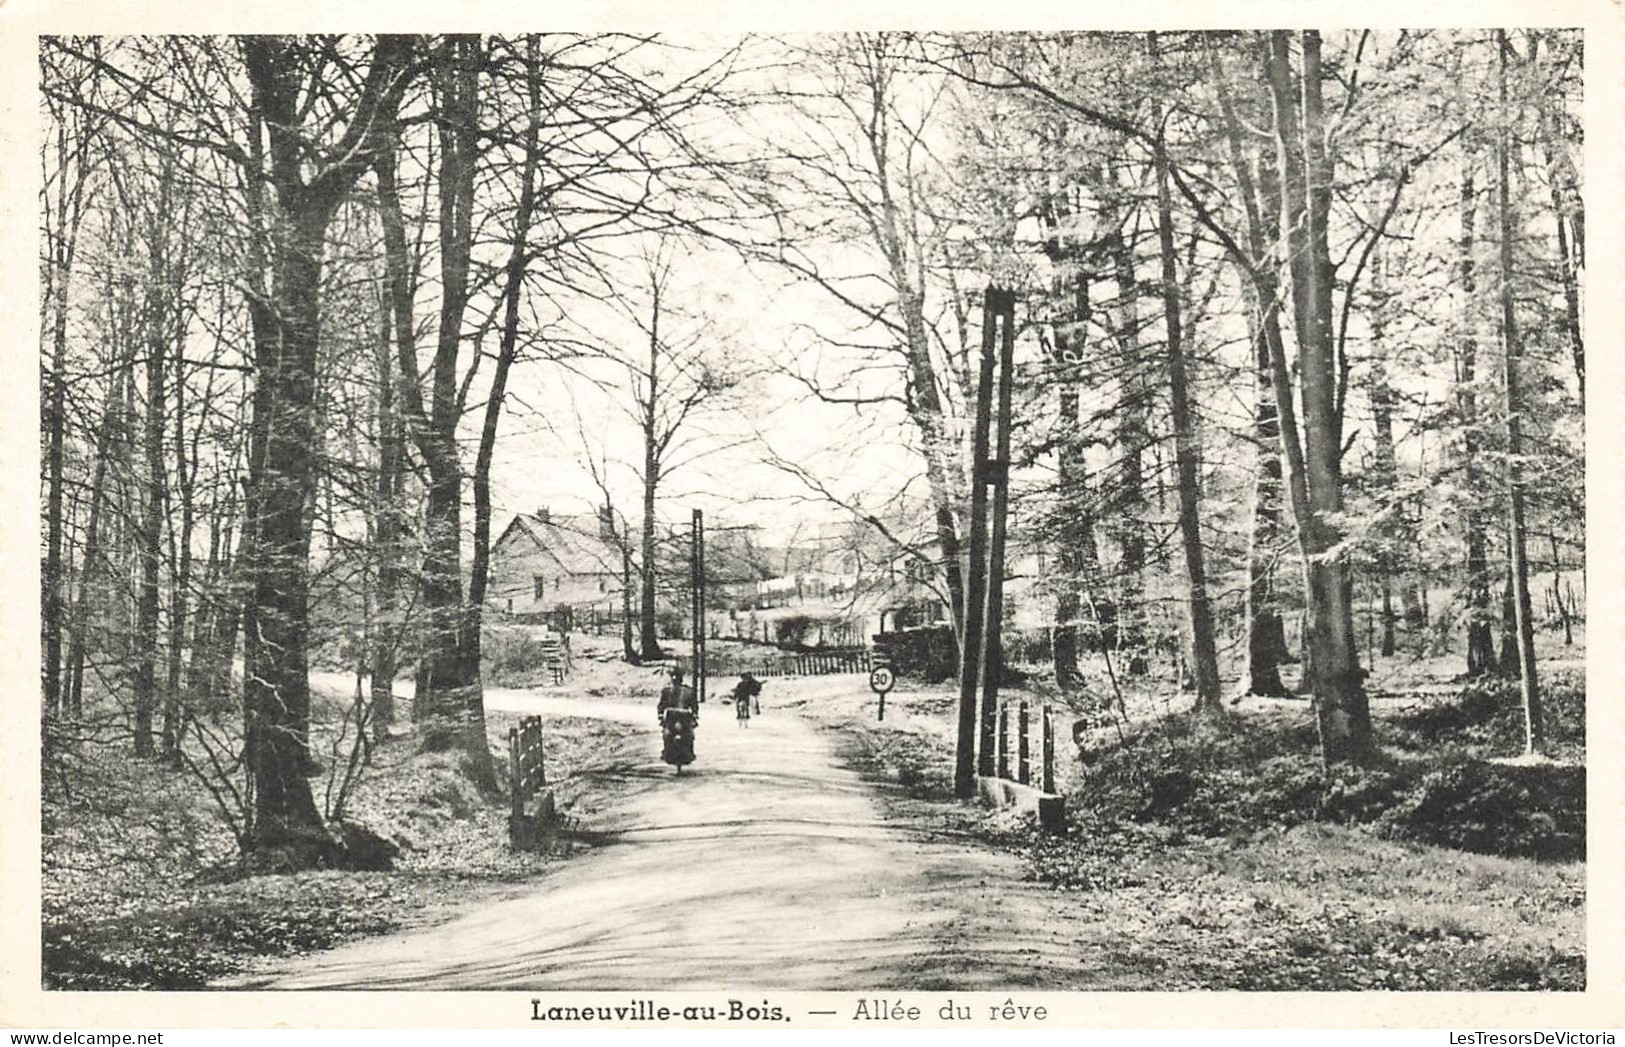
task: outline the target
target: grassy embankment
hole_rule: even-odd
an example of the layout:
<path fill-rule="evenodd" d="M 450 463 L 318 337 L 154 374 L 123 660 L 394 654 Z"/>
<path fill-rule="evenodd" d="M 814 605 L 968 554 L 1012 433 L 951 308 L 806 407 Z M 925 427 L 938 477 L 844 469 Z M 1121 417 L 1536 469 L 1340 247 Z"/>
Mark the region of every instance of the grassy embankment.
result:
<path fill-rule="evenodd" d="M 1023 856 L 1029 878 L 1070 894 L 1080 921 L 1112 929 L 1108 961 L 1127 982 L 1160 988 L 1469 990 L 1582 989 L 1585 983 L 1584 894 L 1585 803 L 1583 654 L 1567 650 L 1568 664 L 1544 666 L 1551 761 L 1519 761 L 1522 726 L 1513 686 L 1448 686 L 1429 678 L 1407 693 L 1392 673 L 1372 702 L 1382 756 L 1372 768 L 1327 772 L 1318 761 L 1313 714 L 1307 701 L 1246 699 L 1230 706 L 1221 724 L 1195 723 L 1184 711 L 1190 701 L 1145 690 L 1128 697 L 1126 718 L 1100 707 L 1071 709 L 1096 725 L 1074 746 L 1064 714 L 1058 740 L 1059 788 L 1067 794 L 1070 830 L 1065 838 L 1043 836 L 1008 815 L 952 804 L 953 695 L 948 688 L 907 687 L 890 695 L 886 722 L 874 721 L 874 699 L 856 687 L 833 699 L 791 701 L 835 731 L 844 756 L 873 781 L 890 783 L 894 815 L 970 835 Z M 1011 700 L 1060 701 L 1036 689 L 1012 691 Z"/>
<path fill-rule="evenodd" d="M 396 851 L 388 869 L 376 871 L 319 870 L 251 876 L 239 860 L 233 838 L 202 781 L 133 757 L 120 746 L 79 746 L 48 768 L 43 785 L 42 885 L 44 984 L 55 989 L 192 989 L 263 960 L 329 947 L 354 938 L 444 918 L 463 902 L 525 890 L 534 878 L 587 843 L 568 828 L 605 801 L 602 773 L 622 759 L 630 726 L 611 720 L 548 716 L 546 726 L 547 773 L 566 826 L 542 853 L 515 853 L 507 844 L 508 799 L 476 790 L 451 754 L 420 754 L 409 730 L 378 748 L 345 807 L 345 822 L 367 829 Z M 645 687 L 642 678 L 587 660 L 559 693 L 630 700 Z M 318 696 L 313 733 L 317 750 L 324 752 L 344 709 L 340 696 Z M 522 685 L 541 675 L 537 667 L 499 642 L 506 661 L 489 675 L 493 682 Z M 516 715 L 488 711 L 487 726 L 500 781 L 507 781 L 507 733 Z M 333 763 L 311 779 L 319 808 L 324 806 Z"/>

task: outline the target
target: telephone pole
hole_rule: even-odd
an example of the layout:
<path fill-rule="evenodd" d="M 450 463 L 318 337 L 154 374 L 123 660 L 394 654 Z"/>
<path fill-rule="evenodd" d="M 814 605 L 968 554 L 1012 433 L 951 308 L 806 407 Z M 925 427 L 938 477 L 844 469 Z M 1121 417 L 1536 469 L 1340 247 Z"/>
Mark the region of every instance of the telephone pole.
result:
<path fill-rule="evenodd" d="M 692 623 L 691 659 L 693 682 L 696 701 L 703 703 L 705 699 L 705 556 L 703 510 L 693 509 L 691 517 L 691 599 Z"/>
<path fill-rule="evenodd" d="M 992 774 L 998 683 L 1001 662 L 1002 589 L 1011 403 L 1011 372 L 1014 336 L 1014 296 L 1007 290 L 989 287 L 984 295 L 982 352 L 973 433 L 970 526 L 960 673 L 960 697 L 955 776 L 955 797 L 968 800 L 976 794 L 975 774 Z M 998 398 L 998 458 L 989 458 L 994 397 Z M 989 486 L 993 488 L 993 535 L 989 540 Z M 994 387 L 996 363 L 999 371 L 997 393 Z M 980 735 L 981 759 L 975 754 Z M 1001 341 L 999 320 L 1004 321 Z M 982 700 L 978 714 L 978 691 Z"/>

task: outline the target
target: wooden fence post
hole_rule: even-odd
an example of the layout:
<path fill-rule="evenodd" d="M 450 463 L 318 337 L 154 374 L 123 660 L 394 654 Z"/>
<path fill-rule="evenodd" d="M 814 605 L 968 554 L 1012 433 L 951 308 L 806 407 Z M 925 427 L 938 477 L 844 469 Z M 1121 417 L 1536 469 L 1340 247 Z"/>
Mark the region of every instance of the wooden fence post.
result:
<path fill-rule="evenodd" d="M 545 751 L 542 721 L 539 717 L 533 720 L 534 726 L 535 755 L 537 774 L 537 788 L 544 787 L 547 783 L 545 768 Z"/>
<path fill-rule="evenodd" d="M 520 732 L 518 727 L 510 727 L 509 736 L 510 762 L 510 797 L 511 805 L 510 828 L 510 844 L 516 844 L 519 830 L 519 825 L 523 812 L 523 800 L 521 794 Z"/>
<path fill-rule="evenodd" d="M 1023 785 L 1030 784 L 1029 725 L 1029 713 L 1027 701 L 1019 702 L 1018 711 L 1018 780 Z"/>
<path fill-rule="evenodd" d="M 1047 793 L 1054 793 L 1054 730 L 1051 707 L 1046 704 L 1042 710 L 1042 790 Z"/>
<path fill-rule="evenodd" d="M 998 710 L 997 737 L 997 760 L 996 775 L 1001 779 L 1009 779 L 1009 770 L 1008 705 L 1001 703 Z"/>

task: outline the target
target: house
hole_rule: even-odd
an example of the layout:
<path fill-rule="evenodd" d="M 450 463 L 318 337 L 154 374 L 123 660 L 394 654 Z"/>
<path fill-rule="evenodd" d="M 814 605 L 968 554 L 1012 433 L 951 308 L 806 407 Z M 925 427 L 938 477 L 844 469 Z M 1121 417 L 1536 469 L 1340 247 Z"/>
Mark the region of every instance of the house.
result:
<path fill-rule="evenodd" d="M 865 521 L 785 547 L 760 544 L 754 527 L 712 526 L 706 533 L 707 602 L 713 635 L 767 636 L 775 619 L 789 615 L 843 623 L 855 637 L 949 620 L 939 547 L 930 529 L 931 519 L 889 520 L 888 534 L 914 538 L 906 549 Z M 544 508 L 516 515 L 493 545 L 487 607 L 520 620 L 561 619 L 588 629 L 621 620 L 623 604 L 623 542 L 631 542 L 633 605 L 637 605 L 641 533 L 606 507 L 591 515 L 557 515 Z M 1045 575 L 1042 556 L 1012 535 L 1004 591 L 1007 628 L 1041 627 L 1053 619 L 1053 601 L 1037 582 Z M 661 527 L 657 534 L 657 611 L 675 621 L 687 621 L 690 535 L 686 527 Z"/>
<path fill-rule="evenodd" d="M 708 603 L 713 609 L 751 605 L 776 575 L 775 563 L 770 550 L 756 542 L 755 528 L 708 526 L 705 533 L 705 567 Z M 670 545 L 673 551 L 671 571 L 687 571 L 690 557 L 689 535 L 686 529 L 672 534 Z"/>
<path fill-rule="evenodd" d="M 568 609 L 568 621 L 580 623 L 618 621 L 623 611 L 623 541 L 630 553 L 634 605 L 638 602 L 642 533 L 605 506 L 593 515 L 559 515 L 545 508 L 515 515 L 491 548 L 487 606 L 519 619 L 539 620 Z M 750 528 L 717 528 L 706 533 L 706 568 L 709 602 L 715 609 L 756 602 L 774 575 L 772 564 L 755 542 Z M 660 526 L 656 532 L 657 607 L 661 613 L 687 614 L 691 548 L 689 528 Z"/>
<path fill-rule="evenodd" d="M 905 550 L 894 543 L 882 546 L 871 543 L 868 558 L 872 565 L 860 585 L 853 611 L 863 618 L 871 633 L 948 623 L 949 613 L 942 547 L 931 529 L 932 522 L 922 516 L 913 520 L 891 520 L 888 525 L 892 534 L 915 536 L 913 545 Z M 1003 621 L 1005 629 L 1042 629 L 1053 623 L 1055 600 L 1042 582 L 1047 573 L 1043 547 L 1032 545 L 1021 532 L 1012 528 L 1007 538 L 1002 589 Z M 967 549 L 960 548 L 960 570 L 965 570 Z"/>
<path fill-rule="evenodd" d="M 623 570 L 621 537 L 626 527 L 606 506 L 593 515 L 554 515 L 546 508 L 516 515 L 492 546 L 487 606 L 521 619 L 536 619 L 568 607 L 574 613 L 602 611 L 613 617 L 620 613 Z"/>

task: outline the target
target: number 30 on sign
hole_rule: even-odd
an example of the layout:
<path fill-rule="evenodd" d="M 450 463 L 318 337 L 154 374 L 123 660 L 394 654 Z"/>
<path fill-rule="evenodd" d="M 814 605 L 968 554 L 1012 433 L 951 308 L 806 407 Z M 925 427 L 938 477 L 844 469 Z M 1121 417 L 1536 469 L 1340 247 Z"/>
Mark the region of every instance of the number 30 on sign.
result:
<path fill-rule="evenodd" d="M 877 713 L 877 720 L 883 720 L 885 712 L 885 699 L 887 692 L 895 685 L 895 675 L 893 669 L 888 665 L 877 665 L 871 671 L 869 678 L 870 687 L 879 697 Z"/>

